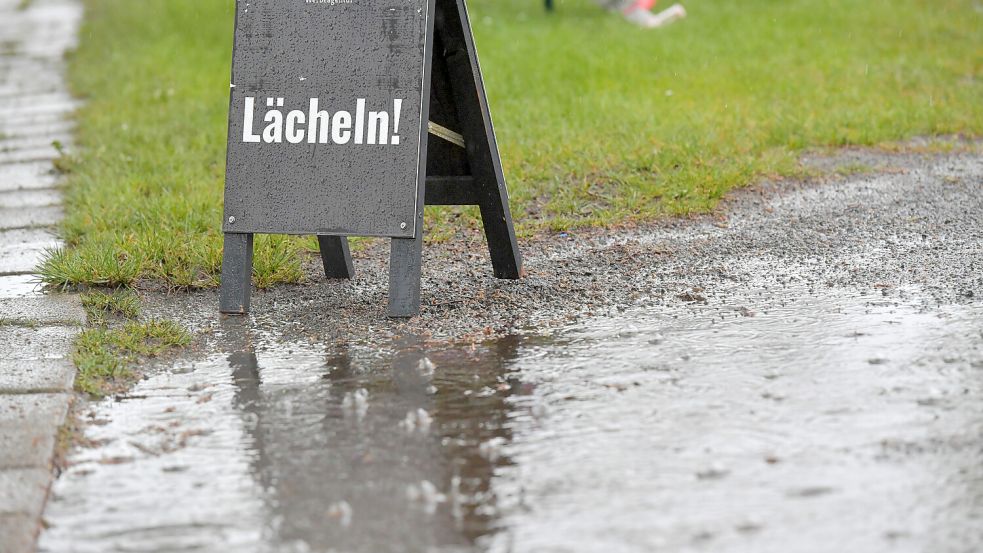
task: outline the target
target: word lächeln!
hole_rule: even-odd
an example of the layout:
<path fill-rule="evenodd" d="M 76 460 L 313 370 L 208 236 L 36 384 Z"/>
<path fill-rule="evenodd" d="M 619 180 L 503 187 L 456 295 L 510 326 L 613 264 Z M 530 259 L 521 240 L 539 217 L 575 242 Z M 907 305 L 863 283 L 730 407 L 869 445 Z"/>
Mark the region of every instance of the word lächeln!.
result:
<path fill-rule="evenodd" d="M 333 113 L 320 109 L 318 98 L 310 98 L 308 111 L 294 110 L 283 112 L 284 98 L 266 98 L 266 111 L 262 118 L 261 131 L 257 133 L 255 123 L 257 114 L 256 98 L 246 96 L 244 100 L 243 143 L 302 143 L 317 144 L 396 145 L 400 143 L 399 129 L 402 99 L 393 99 L 392 111 L 366 111 L 366 98 L 357 98 L 354 112 L 340 110 Z"/>

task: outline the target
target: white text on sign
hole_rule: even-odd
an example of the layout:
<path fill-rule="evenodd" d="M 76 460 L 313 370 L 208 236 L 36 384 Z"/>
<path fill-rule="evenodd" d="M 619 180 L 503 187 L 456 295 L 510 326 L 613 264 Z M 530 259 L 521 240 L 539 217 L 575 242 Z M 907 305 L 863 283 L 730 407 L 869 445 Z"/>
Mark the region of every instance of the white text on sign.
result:
<path fill-rule="evenodd" d="M 340 110 L 332 113 L 319 109 L 319 98 L 310 98 L 308 111 L 294 110 L 283 112 L 284 98 L 265 98 L 266 112 L 262 117 L 261 130 L 258 134 L 254 125 L 257 115 L 256 97 L 244 97 L 244 108 L 243 143 L 302 143 L 319 144 L 396 145 L 400 143 L 399 129 L 402 99 L 393 99 L 392 111 L 367 111 L 365 98 L 356 99 L 354 112 Z"/>

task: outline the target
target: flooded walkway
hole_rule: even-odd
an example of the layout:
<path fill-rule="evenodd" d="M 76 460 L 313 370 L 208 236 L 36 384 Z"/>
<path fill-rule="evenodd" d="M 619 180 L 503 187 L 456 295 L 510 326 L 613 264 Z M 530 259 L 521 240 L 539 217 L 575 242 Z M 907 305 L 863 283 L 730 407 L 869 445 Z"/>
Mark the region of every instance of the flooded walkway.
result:
<path fill-rule="evenodd" d="M 46 515 L 52 526 L 41 541 L 44 551 L 652 551 L 656 550 L 757 551 L 945 551 L 983 540 L 983 468 L 980 464 L 983 422 L 983 314 L 978 307 L 929 307 L 914 290 L 866 298 L 791 289 L 751 296 L 747 313 L 699 307 L 672 313 L 640 309 L 542 335 L 516 336 L 462 348 L 408 344 L 391 353 L 291 341 L 227 321 L 218 340 L 223 350 L 149 377 L 122 400 L 95 405 L 87 438 L 102 445 L 81 452 L 59 482 Z"/>
<path fill-rule="evenodd" d="M 85 413 L 87 446 L 74 453 L 48 504 L 42 552 L 216 551 L 283 552 L 558 552 L 747 551 L 785 553 L 803 551 L 970 551 L 983 542 L 983 308 L 979 298 L 983 164 L 976 158 L 937 163 L 932 170 L 785 191 L 760 205 L 734 208 L 729 225 L 707 222 L 609 242 L 598 254 L 572 251 L 575 258 L 602 258 L 608 250 L 675 252 L 619 269 L 638 292 L 633 299 L 547 330 L 532 327 L 490 340 L 447 342 L 402 335 L 387 339 L 337 339 L 322 334 L 325 299 L 289 304 L 297 289 L 260 295 L 254 317 L 219 319 L 211 309 L 170 309 L 206 336 L 200 348 L 154 369 L 125 397 L 105 399 Z M 530 272 L 553 266 L 558 281 L 568 281 L 560 253 L 530 255 Z M 194 302 L 215 307 L 210 292 Z M 359 295 L 358 283 L 344 292 Z"/>

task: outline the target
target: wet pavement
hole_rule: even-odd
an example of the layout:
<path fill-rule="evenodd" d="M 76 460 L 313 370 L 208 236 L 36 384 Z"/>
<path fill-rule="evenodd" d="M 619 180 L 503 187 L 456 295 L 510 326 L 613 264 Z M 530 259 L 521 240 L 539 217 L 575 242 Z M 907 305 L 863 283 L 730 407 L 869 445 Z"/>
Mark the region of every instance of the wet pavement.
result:
<path fill-rule="evenodd" d="M 527 303 L 531 294 L 545 294 L 538 304 L 493 330 L 488 319 L 430 306 L 420 320 L 401 325 L 370 316 L 345 320 L 332 306 L 345 293 L 355 306 L 379 299 L 373 275 L 351 284 L 319 283 L 259 294 L 251 318 L 218 318 L 213 292 L 163 299 L 156 309 L 199 331 L 199 346 L 179 358 L 155 363 L 128 394 L 94 403 L 83 413 L 85 446 L 74 452 L 47 505 L 41 551 L 499 552 L 802 551 L 975 551 L 983 542 L 983 310 L 980 300 L 983 166 L 978 156 L 954 156 L 912 169 L 749 195 L 720 218 L 527 250 L 530 277 L 518 284 L 475 284 L 491 304 Z M 443 301 L 455 301 L 456 285 L 433 283 Z M 480 311 L 462 300 L 453 309 Z"/>
<path fill-rule="evenodd" d="M 761 291 L 748 297 L 754 315 L 704 306 L 667 312 L 643 308 L 546 333 L 514 336 L 458 348 L 405 341 L 385 350 L 297 341 L 229 319 L 216 329 L 217 353 L 182 362 L 141 382 L 127 397 L 94 405 L 86 438 L 100 445 L 80 452 L 58 484 L 45 516 L 51 526 L 42 541 L 42 551 L 656 551 L 958 551 L 983 541 L 983 313 L 978 306 L 928 307 L 916 289 L 868 297 L 790 288 L 779 293 Z"/>

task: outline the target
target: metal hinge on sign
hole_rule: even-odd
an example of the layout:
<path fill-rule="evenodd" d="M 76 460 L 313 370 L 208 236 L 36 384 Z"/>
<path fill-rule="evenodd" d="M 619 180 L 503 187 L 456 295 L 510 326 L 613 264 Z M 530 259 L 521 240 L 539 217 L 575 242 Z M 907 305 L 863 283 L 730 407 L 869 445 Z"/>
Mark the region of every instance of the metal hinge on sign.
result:
<path fill-rule="evenodd" d="M 463 135 L 453 131 L 445 127 L 431 121 L 428 121 L 428 132 L 436 136 L 463 148 L 465 147 L 465 143 Z"/>

